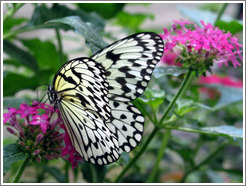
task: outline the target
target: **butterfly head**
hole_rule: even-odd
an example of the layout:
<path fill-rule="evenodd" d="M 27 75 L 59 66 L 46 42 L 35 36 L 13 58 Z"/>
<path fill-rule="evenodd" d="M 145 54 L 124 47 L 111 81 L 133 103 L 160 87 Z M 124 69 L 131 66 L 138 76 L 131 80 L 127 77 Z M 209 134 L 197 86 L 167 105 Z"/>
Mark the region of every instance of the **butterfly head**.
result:
<path fill-rule="evenodd" d="M 48 98 L 51 104 L 52 103 L 53 104 L 57 102 L 57 95 L 53 87 L 54 86 L 50 86 L 49 84 L 48 89 Z"/>

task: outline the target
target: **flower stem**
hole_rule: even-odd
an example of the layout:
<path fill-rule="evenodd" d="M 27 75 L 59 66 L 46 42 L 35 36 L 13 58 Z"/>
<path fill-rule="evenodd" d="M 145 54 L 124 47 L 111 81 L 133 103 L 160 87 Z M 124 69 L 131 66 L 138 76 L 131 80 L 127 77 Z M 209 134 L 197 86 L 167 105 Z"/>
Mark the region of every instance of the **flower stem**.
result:
<path fill-rule="evenodd" d="M 30 156 L 27 156 L 25 160 L 23 162 L 21 166 L 17 172 L 12 182 L 13 183 L 18 183 L 18 182 L 20 178 L 23 173 L 24 170 L 29 162 L 31 158 Z"/>
<path fill-rule="evenodd" d="M 64 63 L 63 54 L 63 49 L 61 40 L 61 36 L 59 31 L 60 30 L 56 28 L 55 30 L 58 43 L 58 50 L 59 54 L 60 62 L 62 65 Z"/>
<path fill-rule="evenodd" d="M 157 156 L 155 164 L 151 173 L 147 180 L 147 183 L 153 183 L 157 173 L 159 169 L 159 165 L 161 161 L 165 151 L 168 141 L 171 135 L 171 130 L 167 130 L 164 135 L 161 148 L 160 149 Z"/>
<path fill-rule="evenodd" d="M 206 164 L 213 158 L 222 150 L 228 145 L 228 142 L 227 141 L 225 142 L 217 148 L 216 149 L 215 151 L 214 151 L 201 162 L 197 165 L 192 168 L 184 174 L 184 175 L 180 182 L 182 183 L 185 182 L 185 181 L 189 174 L 196 170 L 201 169 L 199 168 Z"/>
<path fill-rule="evenodd" d="M 156 125 L 155 128 L 154 128 L 149 136 L 141 148 L 139 152 L 138 150 L 138 152 L 130 161 L 125 168 L 124 168 L 116 179 L 115 181 L 116 183 L 120 181 L 124 175 L 129 169 L 132 165 L 134 165 L 137 160 L 143 153 L 155 135 L 159 130 L 159 129 Z"/>
<path fill-rule="evenodd" d="M 218 15 L 214 23 L 215 26 L 216 24 L 221 18 L 225 10 L 228 5 L 228 3 L 224 3 L 220 10 L 219 11 Z"/>
<path fill-rule="evenodd" d="M 189 81 L 190 77 L 192 73 L 192 72 L 190 69 L 187 74 L 186 75 L 186 76 L 179 89 L 177 93 L 173 99 L 172 102 L 170 102 L 167 108 L 159 122 L 159 125 L 161 125 L 166 117 L 169 113 L 175 103 L 178 98 L 183 92 L 186 86 Z"/>

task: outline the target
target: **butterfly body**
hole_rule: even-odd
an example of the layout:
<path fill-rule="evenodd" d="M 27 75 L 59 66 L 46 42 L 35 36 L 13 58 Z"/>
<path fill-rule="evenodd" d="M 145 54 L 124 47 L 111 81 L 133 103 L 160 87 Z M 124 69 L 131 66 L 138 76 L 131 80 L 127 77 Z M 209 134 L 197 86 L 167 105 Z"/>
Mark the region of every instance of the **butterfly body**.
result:
<path fill-rule="evenodd" d="M 128 152 L 135 148 L 140 141 L 143 133 L 144 118 L 141 113 L 131 102 L 142 94 L 147 86 L 155 66 L 161 58 L 164 48 L 162 39 L 157 34 L 151 33 L 138 33 L 115 42 L 107 47 L 99 51 L 89 58 L 79 58 L 71 60 L 64 64 L 56 74 L 54 78 L 52 86 L 48 86 L 48 95 L 50 100 L 60 111 L 71 140 L 75 148 L 86 161 L 100 165 L 115 162 L 123 151 Z"/>

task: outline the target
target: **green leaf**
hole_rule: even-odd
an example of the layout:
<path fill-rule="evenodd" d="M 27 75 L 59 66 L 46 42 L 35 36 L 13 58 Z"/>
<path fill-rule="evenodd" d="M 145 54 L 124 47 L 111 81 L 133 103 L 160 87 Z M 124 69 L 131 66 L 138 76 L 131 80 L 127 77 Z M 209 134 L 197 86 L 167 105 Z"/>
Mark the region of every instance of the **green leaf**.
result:
<path fill-rule="evenodd" d="M 218 126 L 214 127 L 205 127 L 201 128 L 202 130 L 211 132 L 213 133 L 224 134 L 232 138 L 238 138 L 242 139 L 243 137 L 243 128 L 237 128 L 233 126 Z"/>
<path fill-rule="evenodd" d="M 12 28 L 19 25 L 28 19 L 24 18 L 13 18 L 12 16 L 12 18 L 5 21 L 3 25 L 3 34 L 5 34 L 9 32 Z"/>
<path fill-rule="evenodd" d="M 17 144 L 10 144 L 3 147 L 3 171 L 4 173 L 8 171 L 11 167 L 12 164 L 17 161 L 22 160 L 26 158 L 26 156 L 20 148 L 21 147 Z"/>
<path fill-rule="evenodd" d="M 61 169 L 58 168 L 53 166 L 45 166 L 44 170 L 50 175 L 54 177 L 59 183 L 65 183 L 66 181 L 65 175 L 63 173 L 62 175 Z"/>
<path fill-rule="evenodd" d="M 33 70 L 33 71 L 37 72 L 39 71 L 38 64 L 35 58 L 28 52 L 21 49 L 14 44 L 7 40 L 3 40 L 3 51 L 7 54 L 13 59 L 20 62 L 20 63 L 28 68 Z"/>
<path fill-rule="evenodd" d="M 219 27 L 221 29 L 226 31 L 227 32 L 229 31 L 232 35 L 237 33 L 243 31 L 243 24 L 238 21 L 235 20 L 228 22 L 220 20 L 218 21 L 217 21 L 215 26 Z"/>
<path fill-rule="evenodd" d="M 40 77 L 35 76 L 33 77 L 25 77 L 21 75 L 9 72 L 5 77 L 3 83 L 3 96 L 10 96 L 14 95 L 17 91 L 23 90 L 28 88 L 33 89 L 37 87 L 40 83 Z"/>
<path fill-rule="evenodd" d="M 147 88 L 144 93 L 144 94 L 146 98 L 140 97 L 139 96 L 139 100 L 146 104 L 147 104 L 153 108 L 157 109 L 159 105 L 163 103 L 165 95 L 165 91 L 163 90 L 156 90 L 148 88 Z"/>
<path fill-rule="evenodd" d="M 53 4 L 50 8 L 43 4 L 36 6 L 34 12 L 30 21 L 26 26 L 27 27 L 32 27 L 36 25 L 42 25 L 46 27 L 54 26 L 54 25 L 43 25 L 46 22 L 53 19 L 56 19 L 69 16 L 73 16 L 75 15 L 81 18 L 84 22 L 89 22 L 95 25 L 96 32 L 97 31 L 101 31 L 103 30 L 105 25 L 105 21 L 97 15 L 95 14 L 89 14 L 81 10 L 73 10 L 64 5 L 53 3 Z M 55 25 L 56 28 L 58 27 L 66 30 L 70 28 L 69 27 L 62 25 Z"/>
<path fill-rule="evenodd" d="M 59 54 L 54 44 L 49 41 L 42 41 L 38 39 L 31 39 L 29 40 L 21 40 L 21 41 L 23 44 L 25 46 L 32 52 L 34 56 L 37 60 L 39 67 L 39 69 L 47 69 L 51 68 L 55 71 L 54 72 L 58 70 L 61 65 Z M 66 57 L 67 56 L 64 56 L 64 60 Z M 65 60 L 64 63 L 66 62 Z"/>
<path fill-rule="evenodd" d="M 12 107 L 19 108 L 20 104 L 25 103 L 30 103 L 32 100 L 28 98 L 20 98 L 11 97 L 7 98 L 4 98 L 3 101 L 3 108 Z"/>
<path fill-rule="evenodd" d="M 107 171 L 107 167 L 104 165 L 94 165 L 87 162 L 85 162 L 82 164 L 82 168 L 81 170 L 83 174 L 84 179 L 89 183 L 101 183 L 103 182 Z"/>
<path fill-rule="evenodd" d="M 19 63 L 21 62 L 15 59 L 5 59 L 4 58 L 3 63 L 7 65 L 11 65 L 17 67 L 23 66 L 22 65 L 22 63 Z"/>
<path fill-rule="evenodd" d="M 154 71 L 153 72 L 153 76 L 158 79 L 159 78 L 160 78 L 167 75 L 179 76 L 180 75 L 188 72 L 188 68 L 184 67 L 172 66 L 163 66 L 161 67 L 156 67 Z"/>
<path fill-rule="evenodd" d="M 195 102 L 191 99 L 179 99 L 181 98 L 177 99 L 177 100 L 175 104 L 176 105 L 175 109 L 175 113 L 181 116 L 186 114 L 187 113 L 196 109 L 201 109 L 212 110 L 213 112 L 213 108 L 210 107 L 201 103 L 197 102 Z M 166 97 L 168 101 L 172 101 L 173 98 L 174 97 L 169 95 L 167 96 Z"/>
<path fill-rule="evenodd" d="M 126 3 L 75 3 L 80 9 L 81 10 L 85 11 L 89 13 L 93 13 L 93 12 L 98 14 L 102 17 L 106 19 L 114 18 L 116 16 L 118 12 L 122 10 L 125 4 Z"/>
<path fill-rule="evenodd" d="M 79 18 L 81 17 L 75 16 L 68 16 L 70 17 L 66 17 L 59 19 L 51 20 L 46 23 L 49 24 L 66 24 L 74 28 L 74 32 L 79 34 L 83 36 L 85 39 L 86 43 L 92 51 L 94 53 L 102 48 L 103 48 L 108 45 L 107 44 L 102 38 L 98 32 L 96 32 L 95 27 L 94 25 L 90 23 L 86 23 Z"/>
<path fill-rule="evenodd" d="M 146 19 L 150 19 L 152 20 L 154 19 L 154 15 L 150 14 L 132 14 L 122 11 L 118 13 L 116 17 L 115 23 L 124 27 L 128 28 L 133 32 L 138 32 L 140 28 L 140 26 Z"/>
<path fill-rule="evenodd" d="M 197 24 L 199 25 L 197 26 L 203 27 L 201 23 L 199 22 L 202 20 L 206 23 L 211 23 L 213 26 L 217 17 L 217 13 L 214 13 L 210 11 L 194 9 L 190 8 L 191 7 L 178 6 L 178 8 L 182 15 L 186 16 L 187 17 L 193 21 Z M 221 18 L 221 20 L 228 21 L 232 21 L 233 19 L 233 18 L 227 15 L 223 15 Z"/>

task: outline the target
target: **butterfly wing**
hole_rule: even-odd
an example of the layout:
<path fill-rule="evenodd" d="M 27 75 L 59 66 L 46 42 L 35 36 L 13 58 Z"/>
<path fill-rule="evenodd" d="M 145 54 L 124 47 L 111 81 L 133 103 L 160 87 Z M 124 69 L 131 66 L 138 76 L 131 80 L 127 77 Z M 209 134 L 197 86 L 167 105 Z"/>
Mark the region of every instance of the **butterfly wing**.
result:
<path fill-rule="evenodd" d="M 135 148 L 142 138 L 144 126 L 144 118 L 139 110 L 130 102 L 125 102 L 109 101 L 110 106 L 112 110 L 112 116 L 107 122 L 109 127 L 114 134 L 115 134 L 118 139 L 120 151 L 118 152 L 122 153 L 124 151 L 129 152 Z"/>
<path fill-rule="evenodd" d="M 98 164 L 100 165 L 104 164 L 108 164 L 116 161 L 119 157 L 119 153 L 118 140 L 116 136 L 111 132 L 107 124 L 100 117 L 96 112 L 87 111 L 83 108 L 72 102 L 62 100 L 58 107 L 64 120 L 65 124 L 67 130 L 73 145 L 78 153 L 84 158 L 84 160 L 88 161 L 94 164 Z"/>
<path fill-rule="evenodd" d="M 53 86 L 59 99 L 66 101 L 70 101 L 75 103 L 88 110 L 96 111 L 102 118 L 102 119 L 106 120 L 110 118 L 110 109 L 107 96 L 108 92 L 108 83 L 104 74 L 105 73 L 101 65 L 97 63 L 91 59 L 87 58 L 79 58 L 69 61 L 63 65 L 54 77 Z"/>
<path fill-rule="evenodd" d="M 100 63 L 105 68 L 108 84 L 109 82 L 109 102 L 111 109 L 112 117 L 107 122 L 111 129 L 115 134 L 119 141 L 120 152 L 124 151 L 129 152 L 139 143 L 143 132 L 144 118 L 139 110 L 133 106 L 133 104 L 129 102 L 137 98 L 143 93 L 149 82 L 153 71 L 156 65 L 162 57 L 164 45 L 161 37 L 154 33 L 150 33 L 140 33 L 132 35 L 118 41 L 117 41 L 96 53 L 91 58 Z"/>
<path fill-rule="evenodd" d="M 121 102 L 131 101 L 138 97 L 143 93 L 149 82 L 153 71 L 156 65 L 160 60 L 163 54 L 164 45 L 162 39 L 159 35 L 149 32 L 132 35 L 118 41 L 117 41 L 96 53 L 91 58 L 101 64 L 105 68 L 108 84 L 109 82 L 109 93 L 108 98 L 117 101 L 123 101 Z"/>
<path fill-rule="evenodd" d="M 57 73 L 53 82 L 53 86 L 57 96 L 58 102 L 58 108 L 60 111 L 71 140 L 75 148 L 85 160 L 95 164 L 107 164 L 116 161 L 119 157 L 118 139 L 110 130 L 106 122 L 111 116 L 111 112 L 107 96 L 108 92 L 108 84 L 103 69 L 100 64 L 96 63 L 94 60 L 86 58 L 79 58 L 67 62 Z"/>

